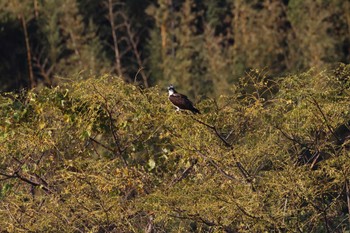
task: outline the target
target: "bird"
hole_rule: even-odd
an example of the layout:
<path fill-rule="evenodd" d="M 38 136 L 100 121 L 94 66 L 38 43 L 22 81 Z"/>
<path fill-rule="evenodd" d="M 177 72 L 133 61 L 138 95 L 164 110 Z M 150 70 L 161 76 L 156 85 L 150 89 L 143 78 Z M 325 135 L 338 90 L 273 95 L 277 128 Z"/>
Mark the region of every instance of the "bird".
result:
<path fill-rule="evenodd" d="M 168 98 L 172 104 L 176 107 L 176 111 L 184 110 L 188 110 L 195 114 L 200 114 L 200 111 L 194 107 L 192 102 L 190 101 L 186 95 L 181 94 L 176 91 L 173 85 L 170 85 L 168 88 L 169 97 Z"/>

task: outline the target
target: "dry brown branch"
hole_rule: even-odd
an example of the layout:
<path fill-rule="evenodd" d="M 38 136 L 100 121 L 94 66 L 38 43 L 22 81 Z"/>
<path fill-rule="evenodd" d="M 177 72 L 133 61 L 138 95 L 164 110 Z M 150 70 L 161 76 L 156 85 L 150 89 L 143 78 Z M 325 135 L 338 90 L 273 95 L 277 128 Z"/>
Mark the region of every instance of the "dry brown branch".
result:
<path fill-rule="evenodd" d="M 237 178 L 232 175 L 231 175 L 226 172 L 212 159 L 207 156 L 201 152 L 200 151 L 196 151 L 198 154 L 206 160 L 219 171 L 222 175 L 228 179 L 233 180 L 237 180 Z"/>
<path fill-rule="evenodd" d="M 108 0 L 108 6 L 107 4 L 108 10 L 108 19 L 111 25 L 111 29 L 113 41 L 115 58 L 115 69 L 117 73 L 118 76 L 122 76 L 121 58 L 119 49 L 118 40 L 116 33 L 116 28 L 114 20 L 115 18 L 113 8 L 113 4 L 112 0 Z"/>
<path fill-rule="evenodd" d="M 127 16 L 122 12 L 120 12 L 125 21 L 125 23 L 127 34 L 129 38 L 129 43 L 131 44 L 133 52 L 135 56 L 138 66 L 141 67 L 143 66 L 143 62 L 141 58 L 141 54 L 139 50 L 138 49 L 138 40 L 135 34 L 132 30 L 131 28 L 131 24 L 128 20 Z M 139 70 L 143 80 L 143 83 L 145 87 L 149 87 L 148 80 L 148 78 L 143 69 L 142 69 L 140 70 Z"/>
<path fill-rule="evenodd" d="M 38 183 L 21 175 L 20 175 L 19 171 L 16 171 L 12 174 L 7 174 L 3 172 L 0 172 L 0 175 L 5 177 L 7 179 L 20 179 L 22 181 L 35 187 L 40 186 L 44 191 L 48 193 L 52 193 L 53 192 L 49 189 L 45 183 L 47 184 L 47 182 L 46 181 L 42 183 Z M 44 181 L 41 177 L 40 180 L 42 180 Z"/>
<path fill-rule="evenodd" d="M 94 88 L 96 92 L 97 93 L 103 98 L 104 102 L 104 108 L 107 113 L 109 119 L 109 123 L 110 129 L 111 130 L 115 145 L 116 145 L 117 153 L 124 163 L 125 166 L 129 165 L 128 164 L 126 160 L 123 156 L 123 152 L 127 149 L 126 148 L 122 149 L 121 146 L 119 136 L 116 130 L 115 131 L 115 126 L 113 122 L 114 122 L 111 110 L 110 110 L 108 101 L 106 97 L 100 92 L 99 92 L 97 88 L 93 85 Z M 96 139 L 95 142 L 97 142 Z"/>
<path fill-rule="evenodd" d="M 312 101 L 312 102 L 317 108 L 321 114 L 322 117 L 327 127 L 331 133 L 341 145 L 342 141 L 334 131 L 334 130 L 329 123 L 329 122 L 323 111 L 318 103 L 315 98 L 311 97 Z"/>
<path fill-rule="evenodd" d="M 208 124 L 202 121 L 191 116 L 191 118 L 215 132 L 216 136 L 224 143 L 224 145 L 232 150 L 233 148 L 233 147 L 221 134 L 217 129 L 216 127 Z M 253 180 L 248 172 L 241 163 L 242 162 L 237 161 L 237 156 L 234 154 L 232 154 L 232 155 L 236 161 L 236 165 L 240 172 L 247 182 L 252 186 L 252 190 L 255 191 L 255 189 L 252 182 L 253 182 Z M 216 165 L 214 161 L 210 160 L 209 162 L 218 169 L 219 167 Z M 219 170 L 222 174 L 223 170 L 222 169 Z M 227 176 L 228 174 L 223 173 L 227 178 Z M 235 179 L 237 178 L 231 177 Z"/>
<path fill-rule="evenodd" d="M 23 14 L 19 14 L 18 17 L 21 22 L 22 27 L 24 34 L 25 43 L 27 55 L 27 61 L 29 76 L 29 84 L 30 88 L 34 88 L 36 85 L 34 78 L 33 70 L 32 65 L 32 58 L 31 49 L 30 45 L 28 32 L 27 27 L 27 23 Z"/>
<path fill-rule="evenodd" d="M 347 178 L 345 182 L 346 195 L 347 201 L 348 215 L 349 225 L 350 223 L 350 182 Z"/>
<path fill-rule="evenodd" d="M 195 165 L 197 164 L 198 160 L 196 159 L 192 161 L 190 166 L 183 171 L 180 177 L 178 177 L 172 180 L 169 186 L 168 187 L 168 188 L 173 186 L 179 182 L 187 177 L 190 173 Z"/>
<path fill-rule="evenodd" d="M 53 65 L 48 68 L 46 67 L 48 63 L 48 58 L 45 58 L 43 62 L 41 62 L 41 54 L 37 55 L 39 56 L 35 55 L 33 57 L 33 66 L 37 68 L 39 70 L 39 74 L 44 78 L 44 81 L 46 85 L 50 86 L 52 85 L 51 74 L 53 70 L 54 66 Z"/>
<path fill-rule="evenodd" d="M 105 149 L 113 153 L 115 152 L 113 149 L 107 146 L 102 143 L 91 137 L 89 137 L 90 140 L 95 143 L 101 146 Z"/>
<path fill-rule="evenodd" d="M 201 124 L 214 131 L 217 137 L 223 142 L 225 146 L 231 149 L 233 149 L 233 147 L 219 132 L 216 127 L 208 124 L 200 120 L 195 118 L 192 115 L 191 118 Z"/>

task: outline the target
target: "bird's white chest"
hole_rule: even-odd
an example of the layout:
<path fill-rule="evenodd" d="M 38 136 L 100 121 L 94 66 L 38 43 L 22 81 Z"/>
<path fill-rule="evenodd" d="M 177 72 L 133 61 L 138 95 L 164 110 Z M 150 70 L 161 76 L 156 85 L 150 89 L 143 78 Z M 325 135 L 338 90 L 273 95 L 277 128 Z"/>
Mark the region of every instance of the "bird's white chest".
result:
<path fill-rule="evenodd" d="M 169 95 L 170 96 L 174 94 L 174 91 L 172 90 L 170 90 L 168 91 Z"/>

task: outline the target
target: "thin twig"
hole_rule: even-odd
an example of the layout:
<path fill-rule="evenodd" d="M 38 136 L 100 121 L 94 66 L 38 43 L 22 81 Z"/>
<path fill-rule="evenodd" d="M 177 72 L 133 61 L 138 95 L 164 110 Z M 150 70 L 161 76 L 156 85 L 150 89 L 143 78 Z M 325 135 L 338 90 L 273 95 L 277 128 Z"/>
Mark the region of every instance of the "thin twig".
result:
<path fill-rule="evenodd" d="M 1 175 L 9 179 L 11 178 L 15 179 L 17 178 L 24 182 L 36 187 L 39 186 L 45 191 L 48 193 L 52 193 L 52 191 L 44 184 L 37 183 L 24 177 L 20 175 L 18 171 L 17 171 L 13 174 L 12 175 L 1 172 L 0 171 L 0 175 Z"/>
<path fill-rule="evenodd" d="M 118 42 L 118 40 L 115 29 L 115 24 L 114 22 L 115 18 L 113 10 L 113 5 L 112 0 L 108 0 L 108 6 L 107 4 L 108 10 L 108 19 L 111 25 L 111 29 L 113 41 L 113 45 L 115 58 L 115 69 L 119 77 L 120 75 L 120 78 L 123 74 L 122 75 L 121 59 Z"/>
<path fill-rule="evenodd" d="M 182 180 L 187 177 L 192 170 L 195 165 L 197 164 L 198 160 L 196 159 L 192 161 L 190 166 L 183 171 L 180 177 L 173 179 L 169 186 L 170 187 L 174 186 L 174 185 Z"/>
<path fill-rule="evenodd" d="M 342 141 L 334 131 L 328 122 L 328 121 L 320 106 L 316 100 L 316 99 L 312 97 L 310 98 L 314 101 L 313 102 L 321 114 L 323 119 L 324 120 L 327 127 L 334 137 L 337 139 L 338 143 L 342 143 Z"/>
<path fill-rule="evenodd" d="M 347 201 L 348 213 L 349 223 L 350 225 L 350 183 L 348 179 L 346 179 L 345 182 L 346 195 Z"/>
<path fill-rule="evenodd" d="M 237 178 L 232 175 L 231 175 L 226 172 L 213 160 L 199 151 L 196 151 L 199 155 L 208 161 L 209 161 L 209 163 L 215 167 L 223 176 L 231 180 L 237 180 Z"/>
<path fill-rule="evenodd" d="M 210 125 L 200 120 L 195 118 L 192 115 L 191 118 L 201 124 L 214 131 L 215 133 L 218 137 L 225 145 L 227 147 L 231 149 L 233 149 L 233 147 L 220 133 L 215 126 Z"/>
<path fill-rule="evenodd" d="M 134 77 L 134 85 L 136 83 L 138 74 L 140 73 L 140 71 L 144 69 L 144 67 L 140 67 Z M 146 87 L 147 87 L 147 86 L 146 85 Z"/>
<path fill-rule="evenodd" d="M 228 140 L 231 135 L 233 134 L 234 130 L 233 128 L 227 136 L 226 136 L 225 140 Z"/>
<path fill-rule="evenodd" d="M 220 133 L 215 126 L 210 125 L 206 123 L 191 116 L 191 118 L 198 122 L 199 123 L 214 131 L 218 138 L 223 142 L 225 146 L 231 149 L 233 149 L 233 147 Z M 246 181 L 252 186 L 252 190 L 255 191 L 252 181 L 249 174 L 242 164 L 238 161 L 236 163 L 237 167 L 242 174 Z M 210 159 L 209 162 L 221 172 L 225 177 L 230 177 L 231 179 L 235 179 L 237 178 L 233 177 L 222 170 L 214 161 Z M 237 160 L 236 156 L 237 155 L 233 154 L 233 157 Z"/>
<path fill-rule="evenodd" d="M 115 151 L 111 148 L 107 146 L 102 143 L 91 137 L 89 137 L 90 140 L 101 146 L 111 152 L 114 153 Z"/>
<path fill-rule="evenodd" d="M 198 221 L 207 225 L 208 226 L 219 226 L 218 224 L 211 221 L 203 218 L 198 214 L 183 214 L 184 211 L 176 210 L 174 211 L 178 214 L 176 215 L 174 215 L 170 214 L 169 216 L 176 218 L 183 219 L 187 219 L 191 220 Z"/>
<path fill-rule="evenodd" d="M 283 136 L 290 140 L 291 141 L 298 144 L 298 145 L 302 145 L 302 143 L 293 137 L 290 136 L 280 128 L 278 126 L 274 126 L 274 128 L 275 128 L 281 132 Z"/>
<path fill-rule="evenodd" d="M 27 56 L 27 60 L 29 76 L 29 84 L 30 88 L 34 88 L 36 85 L 34 78 L 32 63 L 32 55 L 30 45 L 30 38 L 28 33 L 27 24 L 27 23 L 23 14 L 22 13 L 18 16 L 21 22 L 22 27 L 24 34 L 25 43 Z"/>
<path fill-rule="evenodd" d="M 129 165 L 128 164 L 126 160 L 123 156 L 122 153 L 123 155 L 124 150 L 121 149 L 120 141 L 117 133 L 115 129 L 115 125 L 113 124 L 113 120 L 112 113 L 109 108 L 109 106 L 107 98 L 99 92 L 95 85 L 93 85 L 94 88 L 97 93 L 103 98 L 105 102 L 104 105 L 105 105 L 104 107 L 108 115 L 109 120 L 110 130 L 111 130 L 114 141 L 114 142 L 116 145 L 118 152 L 119 155 L 123 161 L 125 166 Z"/>

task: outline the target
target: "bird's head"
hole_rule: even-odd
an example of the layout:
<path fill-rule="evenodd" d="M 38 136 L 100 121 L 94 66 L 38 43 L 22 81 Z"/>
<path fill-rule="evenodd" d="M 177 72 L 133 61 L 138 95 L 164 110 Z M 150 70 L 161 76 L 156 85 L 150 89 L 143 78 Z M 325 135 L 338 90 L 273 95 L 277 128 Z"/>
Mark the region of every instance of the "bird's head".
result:
<path fill-rule="evenodd" d="M 169 87 L 168 88 L 168 92 L 170 90 L 174 90 L 174 87 L 171 83 Z"/>
<path fill-rule="evenodd" d="M 168 88 L 169 95 L 171 95 L 175 93 L 176 93 L 174 86 L 171 84 Z"/>

